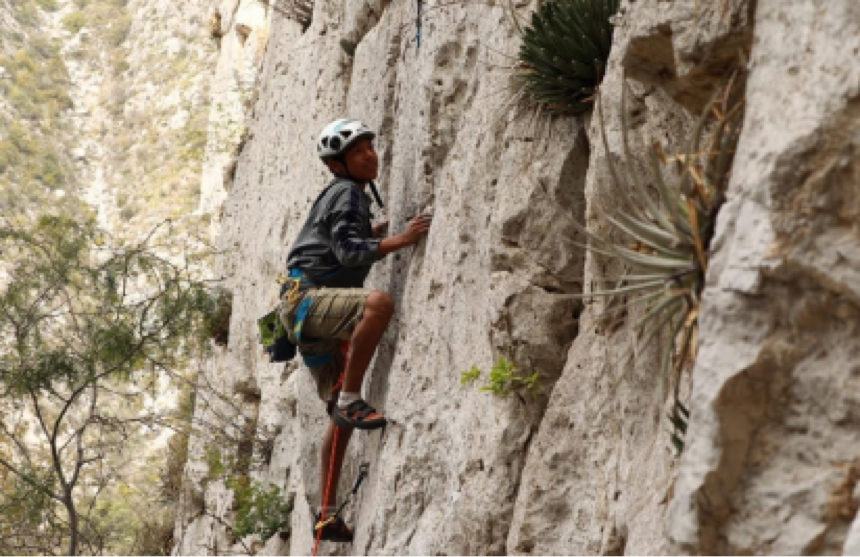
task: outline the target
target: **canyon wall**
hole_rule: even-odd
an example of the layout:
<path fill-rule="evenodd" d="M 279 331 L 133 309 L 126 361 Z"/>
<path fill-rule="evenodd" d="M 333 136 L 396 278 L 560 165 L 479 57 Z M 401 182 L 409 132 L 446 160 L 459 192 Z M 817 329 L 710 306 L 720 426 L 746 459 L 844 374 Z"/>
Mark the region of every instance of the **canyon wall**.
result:
<path fill-rule="evenodd" d="M 269 364 L 257 342 L 255 320 L 275 306 L 286 254 L 315 196 L 330 178 L 315 154 L 315 137 L 326 123 L 343 115 L 361 119 L 377 130 L 384 209 L 375 210 L 397 232 L 419 211 L 435 214 L 427 239 L 378 263 L 367 284 L 391 293 L 398 309 L 365 382 L 365 396 L 396 421 L 383 431 L 354 435 L 340 491 L 344 494 L 363 461 L 371 472 L 347 516 L 357 531 L 353 546 L 322 545 L 321 552 L 392 554 L 850 553 L 860 549 L 856 396 L 860 239 L 857 228 L 860 67 L 860 3 L 729 0 L 717 2 L 641 0 L 621 2 L 608 69 L 600 91 L 609 151 L 603 145 L 598 117 L 539 119 L 527 108 L 510 106 L 511 65 L 520 43 L 509 9 L 528 14 L 535 2 L 316 1 L 310 21 L 284 8 L 227 0 L 219 7 L 222 52 L 212 99 L 228 99 L 243 128 L 234 151 L 204 168 L 204 210 L 219 212 L 219 274 L 234 294 L 229 344 L 207 361 L 199 382 L 221 396 L 198 396 L 195 418 L 250 441 L 259 459 L 250 476 L 279 487 L 294 507 L 287 527 L 268 540 L 236 539 L 231 528 L 236 512 L 226 478 L 213 473 L 211 438 L 201 433 L 192 439 L 174 553 L 310 554 L 314 509 L 319 499 L 319 449 L 327 418 L 308 373 L 299 363 Z M 680 391 L 691 412 L 683 454 L 672 449 L 669 432 L 670 391 L 651 350 L 636 348 L 636 314 L 612 320 L 603 301 L 580 302 L 575 296 L 617 276 L 617 271 L 584 254 L 576 221 L 600 231 L 619 191 L 612 188 L 606 160 L 622 158 L 621 121 L 626 122 L 633 156 L 645 155 L 656 140 L 668 154 L 682 149 L 707 100 L 734 75 L 746 98 L 745 119 L 724 207 L 719 215 L 700 315 L 699 354 L 691 373 L 682 376 Z M 539 393 L 495 397 L 479 388 L 500 355 L 540 377 Z M 474 365 L 485 372 L 475 385 L 463 384 L 460 375 Z M 242 107 L 235 89 L 253 82 Z M 221 124 L 213 115 L 209 140 Z M 241 442 L 231 452 L 253 450 Z"/>

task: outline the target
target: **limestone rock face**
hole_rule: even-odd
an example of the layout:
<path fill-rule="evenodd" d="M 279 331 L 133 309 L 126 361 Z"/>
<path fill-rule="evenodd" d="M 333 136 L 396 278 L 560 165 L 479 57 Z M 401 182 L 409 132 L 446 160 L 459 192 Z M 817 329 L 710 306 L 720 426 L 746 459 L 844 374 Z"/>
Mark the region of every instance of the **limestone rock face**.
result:
<path fill-rule="evenodd" d="M 271 8 L 261 2 L 241 2 L 237 0 L 223 0 L 210 15 L 210 34 L 219 44 L 220 54 L 213 78 L 206 158 L 203 168 L 199 210 L 204 213 L 216 213 L 216 222 L 220 217 L 218 212 L 235 176 L 238 152 L 247 136 L 247 119 L 257 98 L 259 69 L 267 42 Z"/>
<path fill-rule="evenodd" d="M 789 553 L 852 550 L 860 545 L 856 516 L 858 468 L 855 392 L 858 312 L 857 157 L 858 9 L 852 2 L 623 1 L 602 96 L 608 153 L 596 117 L 537 122 L 505 105 L 510 76 L 503 68 L 520 45 L 504 3 L 422 3 L 381 1 L 316 2 L 309 25 L 274 8 L 263 13 L 269 23 L 240 23 L 244 2 L 223 2 L 218 29 L 243 36 L 253 55 L 223 43 L 219 72 L 259 69 L 228 181 L 223 160 L 206 169 L 230 189 L 203 192 L 207 211 L 221 207 L 219 270 L 234 292 L 230 344 L 205 367 L 204 382 L 233 400 L 198 399 L 196 418 L 270 436 L 272 453 L 251 476 L 278 486 L 294 504 L 288 537 L 236 540 L 227 526 L 236 516 L 224 479 L 212 479 L 206 438 L 192 438 L 184 502 L 177 529 L 176 553 L 256 552 L 268 554 L 310 554 L 312 515 L 320 496 L 319 449 L 327 418 L 308 373 L 299 363 L 269 364 L 255 339 L 255 320 L 277 304 L 276 278 L 313 199 L 330 178 L 315 156 L 314 141 L 325 123 L 342 116 L 358 117 L 376 129 L 385 209 L 375 209 L 396 234 L 418 212 L 434 213 L 432 233 L 417 246 L 388 257 L 375 267 L 367 286 L 391 292 L 398 310 L 366 379 L 364 395 L 396 421 L 383 432 L 357 433 L 351 442 L 340 490 L 344 496 L 361 462 L 370 463 L 370 474 L 347 518 L 356 525 L 356 542 L 343 552 L 381 554 Z M 659 141 L 666 152 L 680 151 L 703 106 L 734 70 L 747 98 L 745 125 L 716 239 L 702 308 L 699 358 L 680 388 L 692 411 L 685 452 L 679 459 L 670 446 L 666 415 L 671 396 L 651 350 L 634 345 L 636 315 L 609 320 L 610 307 L 570 296 L 616 276 L 582 252 L 575 221 L 600 231 L 620 192 L 611 189 L 606 160 L 621 158 L 621 98 L 626 79 L 630 145 L 637 156 Z M 498 398 L 477 389 L 500 354 L 525 371 L 540 370 L 542 393 Z M 475 385 L 461 385 L 461 373 L 475 365 L 485 372 Z"/>
<path fill-rule="evenodd" d="M 683 457 L 668 531 L 678 550 L 709 553 L 772 553 L 783 554 L 856 552 L 856 525 L 850 542 L 842 548 L 857 511 L 858 414 L 857 409 L 860 244 L 857 230 L 860 127 L 860 70 L 852 53 L 860 49 L 860 4 L 815 2 L 800 4 L 759 0 L 747 93 L 746 123 L 736 159 L 729 201 L 722 212 L 704 301 L 701 350 L 694 373 L 689 451 Z"/>

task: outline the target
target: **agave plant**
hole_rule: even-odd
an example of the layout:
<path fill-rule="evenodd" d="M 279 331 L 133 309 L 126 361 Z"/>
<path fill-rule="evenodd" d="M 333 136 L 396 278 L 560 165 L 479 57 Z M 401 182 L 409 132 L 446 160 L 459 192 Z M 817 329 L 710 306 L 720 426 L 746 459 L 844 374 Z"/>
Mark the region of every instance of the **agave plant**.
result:
<path fill-rule="evenodd" d="M 688 145 L 682 154 L 668 157 L 657 144 L 644 161 L 634 159 L 628 142 L 625 100 L 626 95 L 622 93 L 622 127 L 623 163 L 616 166 L 610 153 L 605 131 L 602 110 L 598 110 L 602 138 L 611 177 L 616 191 L 623 192 L 627 202 L 613 214 L 605 216 L 615 234 L 600 235 L 578 226 L 589 241 L 586 247 L 592 254 L 619 262 L 624 270 L 616 286 L 581 295 L 585 298 L 608 297 L 619 298 L 622 311 L 639 306 L 641 318 L 636 325 L 639 346 L 662 345 L 660 367 L 664 377 L 673 369 L 675 388 L 673 410 L 670 420 L 674 426 L 673 443 L 683 439 L 688 413 L 678 399 L 679 374 L 694 362 L 697 347 L 699 303 L 708 264 L 708 250 L 718 212 L 724 200 L 742 116 L 742 103 L 731 100 L 731 84 L 710 102 L 693 130 Z M 638 167 L 649 168 L 647 173 L 637 172 Z M 702 146 L 706 129 L 710 132 Z"/>
<path fill-rule="evenodd" d="M 521 84 L 513 95 L 514 99 L 554 114 L 580 114 L 589 110 L 597 87 L 603 77 L 612 42 L 613 28 L 610 19 L 618 10 L 619 0 L 555 0 L 542 5 L 532 16 L 530 25 L 520 28 L 522 43 L 514 70 Z"/>

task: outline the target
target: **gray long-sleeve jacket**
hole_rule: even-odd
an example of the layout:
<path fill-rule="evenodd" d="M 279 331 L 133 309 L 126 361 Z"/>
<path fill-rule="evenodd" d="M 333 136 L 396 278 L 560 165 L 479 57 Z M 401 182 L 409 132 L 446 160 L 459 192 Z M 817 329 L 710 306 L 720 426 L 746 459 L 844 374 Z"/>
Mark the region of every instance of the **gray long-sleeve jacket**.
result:
<path fill-rule="evenodd" d="M 372 200 L 355 182 L 343 178 L 335 178 L 323 191 L 314 203 L 308 217 L 290 251 L 287 260 L 287 269 L 301 269 L 315 283 L 323 286 L 345 288 L 362 286 L 373 264 L 382 258 L 379 249 L 380 240 L 372 237 L 370 205 Z"/>

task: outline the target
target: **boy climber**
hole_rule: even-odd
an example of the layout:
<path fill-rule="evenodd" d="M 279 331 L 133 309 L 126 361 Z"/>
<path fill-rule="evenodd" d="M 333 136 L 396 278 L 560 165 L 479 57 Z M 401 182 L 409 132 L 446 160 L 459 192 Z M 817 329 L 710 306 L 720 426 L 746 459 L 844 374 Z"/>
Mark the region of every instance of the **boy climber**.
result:
<path fill-rule="evenodd" d="M 431 216 L 423 215 L 415 218 L 401 234 L 385 238 L 388 222 L 371 225 L 370 198 L 365 191 L 367 185 L 377 195 L 372 181 L 378 176 L 378 158 L 373 143 L 376 134 L 358 120 L 340 119 L 326 126 L 317 143 L 318 154 L 335 177 L 314 202 L 309 215 L 289 253 L 287 263 L 290 279 L 281 316 L 291 340 L 297 345 L 332 418 L 322 445 L 320 491 L 322 502 L 314 533 L 323 540 L 350 542 L 354 533 L 336 513 L 337 485 L 347 444 L 353 429 L 374 429 L 386 425 L 385 417 L 361 398 L 361 387 L 366 370 L 394 311 L 392 297 L 385 292 L 362 288 L 373 264 L 388 254 L 414 244 L 427 234 L 431 224 Z M 338 441 L 332 454 L 332 445 L 335 437 Z M 335 519 L 320 522 L 324 516 Z"/>

